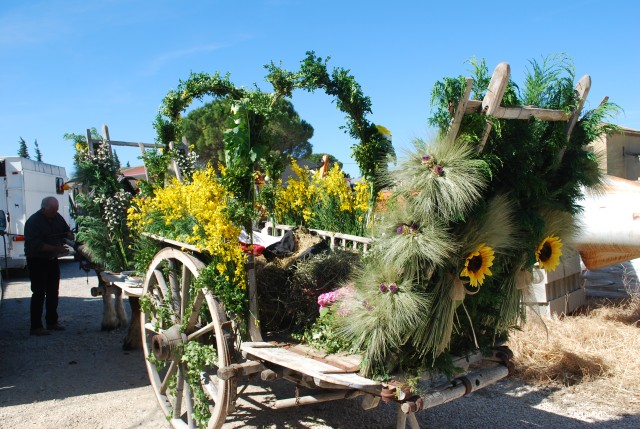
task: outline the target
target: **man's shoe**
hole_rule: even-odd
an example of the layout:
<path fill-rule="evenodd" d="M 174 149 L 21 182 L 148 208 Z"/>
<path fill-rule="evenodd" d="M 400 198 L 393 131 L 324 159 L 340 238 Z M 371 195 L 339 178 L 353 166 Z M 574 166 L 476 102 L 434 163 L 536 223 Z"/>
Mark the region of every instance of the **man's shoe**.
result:
<path fill-rule="evenodd" d="M 40 328 L 31 329 L 30 331 L 30 335 L 39 336 L 44 336 L 52 334 L 49 331 L 42 327 L 38 327 Z"/>
<path fill-rule="evenodd" d="M 65 329 L 65 327 L 61 325 L 57 324 L 53 324 L 55 325 L 49 325 L 47 326 L 47 330 L 60 331 L 64 331 Z"/>

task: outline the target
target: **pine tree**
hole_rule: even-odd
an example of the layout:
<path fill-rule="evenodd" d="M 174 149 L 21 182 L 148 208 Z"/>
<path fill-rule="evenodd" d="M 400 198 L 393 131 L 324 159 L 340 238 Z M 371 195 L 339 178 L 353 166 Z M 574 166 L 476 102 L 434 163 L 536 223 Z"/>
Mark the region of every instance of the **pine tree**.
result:
<path fill-rule="evenodd" d="M 121 163 L 118 156 L 116 151 L 114 149 L 113 153 L 113 157 L 116 168 L 120 168 L 121 167 Z"/>
<path fill-rule="evenodd" d="M 21 136 L 19 139 L 19 146 L 18 155 L 21 157 L 25 158 L 30 159 L 30 157 L 28 153 L 28 150 L 27 145 L 25 141 Z"/>
<path fill-rule="evenodd" d="M 36 138 L 36 140 L 34 142 L 36 158 L 36 161 L 41 162 L 42 162 L 42 152 L 40 151 L 38 143 Z"/>

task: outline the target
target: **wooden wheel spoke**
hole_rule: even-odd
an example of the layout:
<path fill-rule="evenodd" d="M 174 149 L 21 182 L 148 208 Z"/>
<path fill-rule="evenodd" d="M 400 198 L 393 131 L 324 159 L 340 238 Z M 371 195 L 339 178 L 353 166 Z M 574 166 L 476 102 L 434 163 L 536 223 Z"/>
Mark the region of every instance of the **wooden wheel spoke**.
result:
<path fill-rule="evenodd" d="M 191 341 L 209 332 L 214 330 L 217 325 L 217 321 L 213 321 L 203 327 L 188 335 L 187 340 Z"/>
<path fill-rule="evenodd" d="M 181 307 L 182 309 L 182 300 L 180 295 L 181 289 L 178 281 L 177 274 L 178 267 L 175 259 L 169 259 L 169 266 L 170 270 L 168 275 L 170 288 L 172 301 L 172 307 L 175 314 L 182 316 Z"/>
<path fill-rule="evenodd" d="M 166 282 L 164 275 L 159 269 L 154 270 L 154 274 L 157 280 L 158 286 L 157 290 L 160 292 L 159 296 L 161 300 L 160 306 L 170 304 L 171 313 L 170 317 L 172 322 L 175 323 L 177 322 L 176 314 L 176 310 L 173 297 L 170 294 L 169 288 Z M 170 303 L 167 301 L 170 297 L 172 298 Z"/>
<path fill-rule="evenodd" d="M 154 272 L 154 276 L 155 276 L 158 288 L 157 288 L 160 293 L 160 295 L 163 300 L 167 298 L 168 296 L 168 288 L 163 274 L 161 270 L 155 269 Z"/>
<path fill-rule="evenodd" d="M 211 375 L 203 372 L 201 375 L 201 382 L 205 392 L 210 399 L 217 405 L 219 398 L 219 393 L 217 385 L 218 378 L 217 375 Z"/>
<path fill-rule="evenodd" d="M 181 281 L 181 301 L 180 314 L 186 317 L 185 313 L 190 300 L 190 289 L 192 277 L 192 272 L 188 269 L 187 265 L 183 264 L 182 266 Z"/>
<path fill-rule="evenodd" d="M 185 403 L 187 414 L 187 424 L 189 428 L 196 428 L 196 423 L 193 418 L 194 410 L 194 406 L 193 397 L 192 393 L 191 388 L 188 382 L 185 382 L 185 399 L 186 405 Z"/>
<path fill-rule="evenodd" d="M 148 331 L 158 334 L 160 333 L 160 329 L 156 328 L 152 323 L 148 322 L 144 324 L 145 335 L 149 333 Z"/>
<path fill-rule="evenodd" d="M 172 377 L 174 376 L 178 365 L 175 361 L 172 361 L 164 377 L 160 386 L 160 393 L 165 394 L 166 394 L 167 390 L 168 387 Z"/>
<path fill-rule="evenodd" d="M 195 326 L 198 320 L 201 307 L 204 300 L 204 294 L 201 290 L 197 292 L 188 322 L 186 329 L 187 333 L 191 332 Z"/>
<path fill-rule="evenodd" d="M 175 390 L 175 396 L 173 406 L 173 418 L 180 418 L 182 411 L 183 392 L 185 383 L 185 374 L 183 366 L 179 364 L 177 367 L 177 380 Z"/>

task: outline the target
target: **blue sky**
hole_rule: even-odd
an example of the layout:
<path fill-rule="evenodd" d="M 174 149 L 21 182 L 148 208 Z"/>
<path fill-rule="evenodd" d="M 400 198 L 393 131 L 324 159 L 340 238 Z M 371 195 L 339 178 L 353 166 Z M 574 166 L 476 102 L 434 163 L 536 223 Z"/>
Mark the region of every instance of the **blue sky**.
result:
<path fill-rule="evenodd" d="M 73 150 L 71 143 L 62 139 L 65 133 L 85 134 L 87 128 L 108 125 L 111 139 L 152 143 L 156 137 L 152 124 L 164 95 L 192 72 L 229 73 L 235 85 L 251 87 L 254 83 L 267 92 L 272 88 L 264 81 L 266 63 L 281 61 L 284 68 L 297 69 L 307 50 L 331 59 L 328 66 L 348 68 L 371 99 L 373 112 L 369 119 L 390 129 L 399 156 L 415 137 L 427 138 L 434 133 L 425 122 L 430 115 L 429 98 L 433 83 L 445 76 L 467 75 L 469 57 L 485 58 L 491 71 L 501 60 L 509 63 L 515 83 L 521 83 L 529 61 L 563 51 L 573 59 L 577 78 L 590 73 L 593 83 L 586 108 L 594 108 L 606 95 L 625 110 L 613 122 L 640 130 L 640 48 L 638 31 L 640 7 L 636 0 L 604 1 L 463 1 L 451 2 L 403 1 L 386 2 L 325 0 L 321 2 L 289 0 L 235 1 L 25 0 L 0 4 L 0 155 L 17 155 L 19 137 L 24 137 L 34 158 L 34 139 L 38 141 L 45 162 L 65 166 L 71 173 Z M 358 177 L 358 167 L 350 157 L 352 140 L 338 128 L 346 122 L 329 97 L 322 93 L 309 94 L 296 92 L 292 100 L 300 116 L 314 126 L 313 151 L 331 153 L 345 163 L 345 171 Z M 116 148 L 122 163 L 139 164 L 137 149 Z"/>

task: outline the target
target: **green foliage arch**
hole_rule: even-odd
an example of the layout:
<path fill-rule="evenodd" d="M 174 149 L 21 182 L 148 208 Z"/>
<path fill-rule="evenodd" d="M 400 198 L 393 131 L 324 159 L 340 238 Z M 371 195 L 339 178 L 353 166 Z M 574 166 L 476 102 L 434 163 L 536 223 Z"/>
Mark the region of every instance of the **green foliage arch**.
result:
<path fill-rule="evenodd" d="M 284 97 L 291 97 L 294 89 L 302 89 L 311 92 L 320 89 L 336 99 L 336 107 L 347 114 L 346 132 L 359 142 L 352 146 L 352 152 L 363 176 L 373 184 L 372 195 L 376 194 L 378 190 L 375 179 L 381 172 L 385 171 L 389 158 L 395 158 L 395 152 L 388 136 L 381 133 L 376 125 L 367 119 L 367 114 L 371 114 L 371 102 L 349 71 L 342 68 L 334 68 L 330 73 L 326 65 L 330 58 L 323 59 L 310 50 L 302 61 L 300 69 L 295 72 L 288 71 L 272 63 L 264 67 L 269 71 L 265 79 L 274 87 L 274 93 L 264 93 L 257 88 L 249 90 L 237 87 L 229 80 L 229 75 L 198 73 L 192 73 L 188 79 L 180 82 L 177 88 L 168 92 L 164 99 L 154 125 L 158 135 L 157 140 L 166 146 L 171 141 L 179 141 L 183 133 L 180 126 L 181 115 L 194 100 L 209 96 L 216 98 L 228 98 L 236 101 L 241 108 L 235 112 L 237 117 L 229 125 L 226 135 L 227 155 L 233 156 L 232 146 L 239 144 L 237 137 L 243 131 L 246 139 L 242 144 L 248 150 L 241 151 L 235 150 L 235 155 L 248 156 L 243 160 L 226 158 L 237 167 L 243 166 L 244 171 L 243 175 L 252 176 L 249 165 L 259 161 L 265 161 L 270 150 L 266 141 L 261 141 L 263 127 L 267 124 L 274 112 L 273 108 L 277 101 Z"/>

